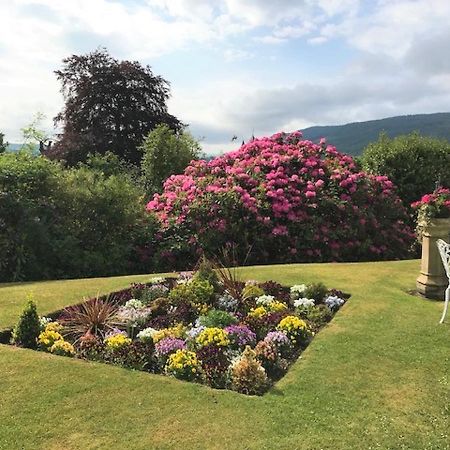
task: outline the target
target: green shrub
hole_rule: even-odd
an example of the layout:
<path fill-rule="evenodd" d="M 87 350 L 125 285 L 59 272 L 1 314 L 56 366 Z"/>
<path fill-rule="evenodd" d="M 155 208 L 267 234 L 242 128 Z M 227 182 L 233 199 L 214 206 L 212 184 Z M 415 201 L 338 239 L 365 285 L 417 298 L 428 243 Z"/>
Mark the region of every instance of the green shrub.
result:
<path fill-rule="evenodd" d="M 322 302 L 328 291 L 327 287 L 322 283 L 311 283 L 313 284 L 309 284 L 304 292 L 304 297 L 309 299 L 313 299 L 317 302 Z"/>
<path fill-rule="evenodd" d="M 207 314 L 199 317 L 200 324 L 206 327 L 215 327 L 224 328 L 230 325 L 238 323 L 238 320 L 234 316 L 226 312 L 221 310 L 212 309 L 207 312 Z"/>
<path fill-rule="evenodd" d="M 311 324 L 312 330 L 316 332 L 332 319 L 333 315 L 332 311 L 325 305 L 318 305 L 313 307 L 307 308 L 303 317 Z"/>
<path fill-rule="evenodd" d="M 199 159 L 200 153 L 200 145 L 192 136 L 189 132 L 185 131 L 177 134 L 168 126 L 164 124 L 155 127 L 148 135 L 145 139 L 142 145 L 143 156 L 141 164 L 146 191 L 149 196 L 156 192 L 161 192 L 163 187 L 163 182 L 170 176 L 174 174 L 181 174 L 191 160 Z"/>
<path fill-rule="evenodd" d="M 194 279 L 188 283 L 176 285 L 169 293 L 169 299 L 176 304 L 176 303 L 189 302 L 196 305 L 205 304 L 209 304 L 212 302 L 214 294 L 214 287 L 206 280 Z"/>
<path fill-rule="evenodd" d="M 265 294 L 263 289 L 257 286 L 253 285 L 248 285 L 243 288 L 242 293 L 242 298 L 245 302 L 245 300 L 254 299 Z"/>
<path fill-rule="evenodd" d="M 207 258 L 203 256 L 200 261 L 196 270 L 194 277 L 194 279 L 202 281 L 207 281 L 217 290 L 219 286 L 219 277 L 214 269 L 213 265 Z"/>
<path fill-rule="evenodd" d="M 25 152 L 0 154 L 0 281 L 31 280 L 50 278 L 73 278 L 143 272 L 148 269 L 152 258 L 148 243 L 152 241 L 154 226 L 152 220 L 145 212 L 142 196 L 128 174 L 106 174 L 102 171 L 84 166 L 76 169 L 66 170 L 59 164 Z M 143 248 L 141 252 L 136 251 L 137 247 Z"/>
<path fill-rule="evenodd" d="M 12 342 L 23 347 L 35 349 L 37 348 L 37 339 L 40 333 L 40 324 L 39 317 L 37 313 L 36 304 L 30 299 L 23 311 L 16 326 L 13 331 L 12 338 Z"/>
<path fill-rule="evenodd" d="M 431 192 L 435 189 L 435 184 L 438 180 L 444 187 L 450 187 L 450 144 L 447 140 L 421 136 L 417 132 L 391 139 L 385 134 L 381 134 L 377 141 L 368 145 L 364 151 L 361 159 L 361 163 L 364 170 L 376 175 L 385 175 L 398 187 L 398 194 L 408 208 L 412 202 L 419 200 L 425 194 Z"/>

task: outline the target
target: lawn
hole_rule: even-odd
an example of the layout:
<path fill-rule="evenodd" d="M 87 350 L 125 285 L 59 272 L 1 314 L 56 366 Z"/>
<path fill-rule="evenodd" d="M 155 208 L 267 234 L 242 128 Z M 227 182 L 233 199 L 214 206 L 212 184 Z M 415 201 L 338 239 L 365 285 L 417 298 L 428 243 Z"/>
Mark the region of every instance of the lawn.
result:
<path fill-rule="evenodd" d="M 325 264 L 250 267 L 242 270 L 243 277 L 262 280 L 273 279 L 288 284 L 318 280 L 351 293 L 352 297 L 325 329 L 321 331 L 283 379 L 263 397 L 252 397 L 116 367 L 71 359 L 0 345 L 1 390 L 0 399 L 0 448 L 5 449 L 113 449 L 198 449 L 437 449 L 450 449 L 450 324 L 437 325 L 443 305 L 408 295 L 407 290 L 413 288 L 419 265 L 417 260 L 387 263 Z M 43 311 L 62 306 L 99 289 L 92 280 L 32 284 L 35 298 Z M 30 285 L 0 286 L 1 319 L 3 326 L 10 325 L 23 301 L 22 295 Z M 129 282 L 124 277 L 102 280 L 102 290 L 115 289 Z"/>

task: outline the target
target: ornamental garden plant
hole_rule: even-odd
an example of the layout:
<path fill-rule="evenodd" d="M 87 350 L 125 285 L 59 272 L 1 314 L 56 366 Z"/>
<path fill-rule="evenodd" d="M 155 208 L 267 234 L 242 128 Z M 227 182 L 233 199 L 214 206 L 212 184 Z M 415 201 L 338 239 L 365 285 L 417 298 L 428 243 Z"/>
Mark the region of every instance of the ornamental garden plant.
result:
<path fill-rule="evenodd" d="M 315 335 L 333 316 L 349 296 L 337 290 L 330 290 L 320 283 L 306 285 L 301 283 L 287 288 L 275 282 L 240 281 L 228 270 L 213 271 L 205 259 L 197 272 L 181 274 L 178 278 L 154 278 L 145 284 L 135 284 L 128 289 L 104 298 L 95 298 L 65 309 L 53 318 L 39 317 L 31 301 L 12 335 L 13 344 L 34 348 L 57 355 L 110 363 L 133 369 L 170 376 L 182 380 L 201 383 L 220 389 L 231 389 L 244 394 L 261 395 L 277 380 L 282 377 Z M 23 340 L 23 329 L 27 330 L 27 340 Z"/>
<path fill-rule="evenodd" d="M 352 157 L 338 152 L 335 147 L 326 144 L 323 139 L 319 145 L 303 139 L 300 131 L 288 134 L 278 133 L 272 136 L 253 140 L 237 150 L 208 161 L 194 161 L 185 169 L 184 174 L 172 176 L 165 182 L 163 194 L 156 194 L 146 207 L 149 212 L 158 221 L 160 228 L 154 243 L 157 261 L 166 261 L 168 267 L 178 266 L 184 269 L 201 254 L 216 255 L 224 248 L 231 247 L 236 249 L 236 257 L 249 263 L 345 261 L 396 259 L 409 257 L 414 236 L 410 226 L 407 212 L 396 192 L 396 187 L 386 176 L 369 174 L 360 170 Z"/>

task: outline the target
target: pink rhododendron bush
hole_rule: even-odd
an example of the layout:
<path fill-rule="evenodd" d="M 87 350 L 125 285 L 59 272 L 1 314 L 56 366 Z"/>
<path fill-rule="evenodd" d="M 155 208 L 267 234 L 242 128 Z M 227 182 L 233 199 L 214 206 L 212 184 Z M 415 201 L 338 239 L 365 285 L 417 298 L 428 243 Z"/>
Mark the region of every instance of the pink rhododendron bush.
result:
<path fill-rule="evenodd" d="M 185 266 L 196 262 L 200 253 L 217 254 L 222 248 L 233 245 L 242 260 L 248 254 L 247 263 L 349 261 L 407 258 L 414 235 L 407 223 L 407 213 L 396 193 L 393 184 L 387 177 L 370 175 L 360 171 L 352 158 L 337 151 L 335 147 L 303 140 L 300 131 L 289 134 L 281 133 L 251 141 L 237 150 L 216 158 L 209 162 L 196 161 L 186 168 L 184 174 L 170 177 L 164 184 L 164 193 L 155 195 L 147 206 L 148 211 L 159 219 L 161 228 L 157 236 L 160 261 L 165 261 L 171 265 Z"/>

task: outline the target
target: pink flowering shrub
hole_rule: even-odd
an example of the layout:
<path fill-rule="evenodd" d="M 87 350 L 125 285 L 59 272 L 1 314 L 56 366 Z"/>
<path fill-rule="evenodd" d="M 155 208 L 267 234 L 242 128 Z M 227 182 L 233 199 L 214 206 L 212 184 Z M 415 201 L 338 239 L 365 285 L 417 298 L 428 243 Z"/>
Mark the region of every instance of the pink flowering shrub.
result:
<path fill-rule="evenodd" d="M 342 154 L 322 140 L 319 145 L 303 140 L 300 131 L 289 134 L 279 133 L 272 136 L 251 141 L 237 150 L 216 158 L 209 162 L 196 161 L 187 167 L 183 175 L 173 176 L 166 180 L 162 195 L 156 194 L 146 207 L 161 222 L 158 236 L 160 257 L 172 266 L 194 264 L 200 253 L 217 254 L 221 248 L 233 245 L 242 259 L 250 250 L 248 263 L 282 262 L 375 260 L 407 257 L 413 234 L 407 223 L 407 213 L 395 192 L 395 187 L 387 177 L 370 175 L 359 170 L 352 157 Z"/>
<path fill-rule="evenodd" d="M 428 221 L 435 218 L 450 218 L 450 189 L 440 187 L 431 193 L 423 195 L 421 199 L 411 204 L 412 208 L 418 211 L 418 217 L 419 221 Z"/>

